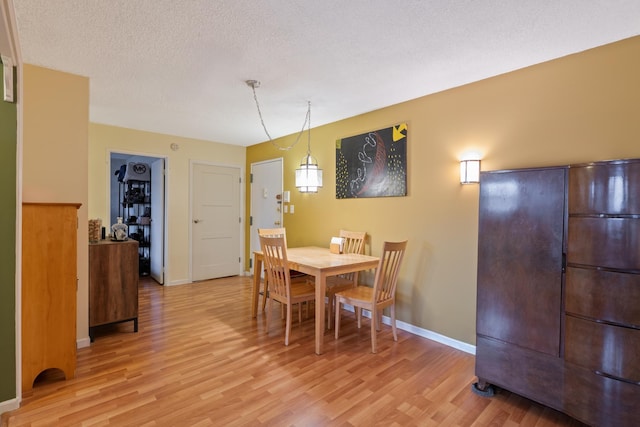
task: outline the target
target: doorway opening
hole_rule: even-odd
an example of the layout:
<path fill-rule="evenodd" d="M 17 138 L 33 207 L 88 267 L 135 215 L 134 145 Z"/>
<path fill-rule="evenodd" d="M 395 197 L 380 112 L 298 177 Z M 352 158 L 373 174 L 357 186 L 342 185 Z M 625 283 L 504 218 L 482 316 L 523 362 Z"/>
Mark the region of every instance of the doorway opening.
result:
<path fill-rule="evenodd" d="M 110 224 L 116 224 L 119 217 L 127 226 L 127 237 L 138 241 L 139 253 L 139 270 L 140 276 L 149 276 L 162 285 L 165 281 L 166 249 L 166 191 L 165 178 L 166 158 L 149 156 L 123 152 L 111 152 L 109 158 L 110 183 L 109 200 L 110 211 L 107 229 L 110 230 Z"/>

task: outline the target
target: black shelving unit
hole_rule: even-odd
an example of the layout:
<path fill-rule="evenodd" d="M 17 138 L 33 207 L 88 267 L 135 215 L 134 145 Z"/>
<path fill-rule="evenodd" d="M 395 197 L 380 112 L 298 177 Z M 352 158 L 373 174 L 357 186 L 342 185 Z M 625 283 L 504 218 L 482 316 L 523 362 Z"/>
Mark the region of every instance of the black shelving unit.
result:
<path fill-rule="evenodd" d="M 129 181 L 120 183 L 119 198 L 121 200 L 120 207 L 120 215 L 128 227 L 128 237 L 139 242 L 138 250 L 139 254 L 139 275 L 145 276 L 150 274 L 150 245 L 151 239 L 150 234 L 151 212 L 151 181 L 127 180 Z"/>

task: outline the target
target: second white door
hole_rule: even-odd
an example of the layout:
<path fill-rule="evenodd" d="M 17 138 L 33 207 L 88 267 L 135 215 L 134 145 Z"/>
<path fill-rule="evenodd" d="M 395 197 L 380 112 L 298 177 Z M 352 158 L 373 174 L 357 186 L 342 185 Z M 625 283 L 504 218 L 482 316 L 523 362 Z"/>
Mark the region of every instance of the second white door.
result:
<path fill-rule="evenodd" d="M 217 166 L 202 164 L 193 164 L 192 171 L 192 222 L 191 226 L 192 234 L 192 281 L 237 275 L 241 272 L 240 233 L 241 226 L 240 199 L 240 168 Z"/>

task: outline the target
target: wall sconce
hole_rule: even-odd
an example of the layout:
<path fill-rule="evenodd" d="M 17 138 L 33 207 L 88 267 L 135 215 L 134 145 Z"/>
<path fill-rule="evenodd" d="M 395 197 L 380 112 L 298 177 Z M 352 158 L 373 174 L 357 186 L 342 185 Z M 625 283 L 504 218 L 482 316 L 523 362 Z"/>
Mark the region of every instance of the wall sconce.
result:
<path fill-rule="evenodd" d="M 460 161 L 460 184 L 466 184 L 479 183 L 480 173 L 480 160 L 476 159 L 477 160 L 464 160 Z"/>

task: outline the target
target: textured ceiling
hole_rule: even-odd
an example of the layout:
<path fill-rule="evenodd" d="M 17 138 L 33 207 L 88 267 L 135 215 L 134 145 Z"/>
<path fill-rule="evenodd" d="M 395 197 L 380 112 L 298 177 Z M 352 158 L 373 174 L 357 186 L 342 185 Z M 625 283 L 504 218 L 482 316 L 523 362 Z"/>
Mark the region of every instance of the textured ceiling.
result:
<path fill-rule="evenodd" d="M 247 79 L 260 80 L 257 92 L 267 128 L 273 138 L 299 132 L 305 117 L 307 101 L 312 103 L 312 127 L 324 124 L 640 34 L 640 0 L 349 0 L 135 0 L 13 0 L 21 54 L 23 62 L 90 77 L 90 120 L 94 122 L 246 146 L 266 140 Z"/>

